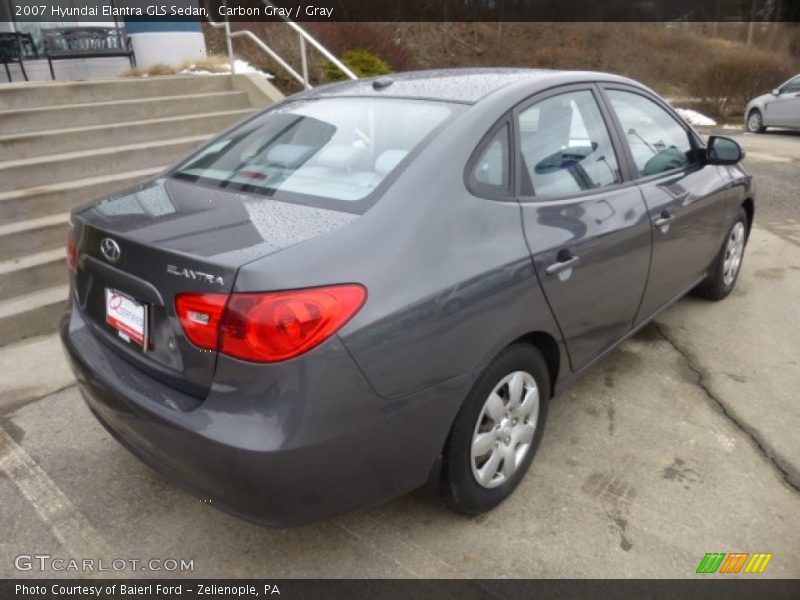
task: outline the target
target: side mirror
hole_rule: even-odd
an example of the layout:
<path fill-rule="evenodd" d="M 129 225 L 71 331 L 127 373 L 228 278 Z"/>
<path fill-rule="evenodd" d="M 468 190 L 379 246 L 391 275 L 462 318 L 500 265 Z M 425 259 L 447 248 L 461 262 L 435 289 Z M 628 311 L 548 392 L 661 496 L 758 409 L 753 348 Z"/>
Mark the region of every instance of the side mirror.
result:
<path fill-rule="evenodd" d="M 780 88 L 776 88 L 772 90 L 771 93 L 774 96 L 779 96 L 781 92 Z"/>
<path fill-rule="evenodd" d="M 745 152 L 738 142 L 730 138 L 721 136 L 711 136 L 708 141 L 706 153 L 708 164 L 725 165 L 735 164 L 741 161 L 745 156 Z"/>

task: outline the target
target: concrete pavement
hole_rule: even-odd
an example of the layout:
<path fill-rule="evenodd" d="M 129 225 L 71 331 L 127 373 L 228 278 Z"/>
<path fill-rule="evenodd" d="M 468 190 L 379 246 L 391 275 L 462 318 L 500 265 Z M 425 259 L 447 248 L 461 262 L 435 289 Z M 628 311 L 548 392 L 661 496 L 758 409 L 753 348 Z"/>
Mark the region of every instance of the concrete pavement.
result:
<path fill-rule="evenodd" d="M 691 298 L 684 299 L 659 318 L 660 330 L 690 364 L 711 401 L 742 429 L 783 474 L 789 483 L 800 491 L 800 439 L 794 426 L 800 424 L 800 399 L 798 395 L 800 370 L 800 248 L 768 231 L 758 228 L 753 232 L 748 252 L 748 277 L 742 278 L 728 302 L 710 303 Z"/>
<path fill-rule="evenodd" d="M 782 171 L 774 189 L 793 197 L 758 197 L 757 218 L 765 218 L 753 233 L 736 292 L 722 303 L 685 298 L 600 363 L 583 380 L 553 401 L 544 442 L 528 476 L 511 499 L 491 513 L 470 519 L 453 514 L 436 502 L 415 495 L 297 530 L 267 530 L 228 516 L 166 483 L 118 445 L 90 415 L 72 386 L 38 399 L 16 391 L 12 402 L 0 402 L 0 543 L 0 577 L 64 576 L 63 572 L 16 571 L 13 558 L 21 554 L 48 553 L 55 557 L 193 560 L 194 571 L 165 573 L 125 570 L 122 575 L 238 577 L 691 577 L 706 552 L 769 552 L 774 555 L 764 577 L 800 577 L 799 493 L 800 357 L 800 242 L 800 226 L 789 225 L 779 214 L 792 210 L 799 172 Z M 791 164 L 756 157 L 752 151 L 747 163 L 757 178 L 775 165 Z M 36 373 L 37 353 L 20 352 L 17 359 L 1 363 L 8 370 L 23 362 Z M 37 369 L 42 374 L 54 371 L 55 357 Z M 11 397 L 7 383 L 0 397 Z"/>

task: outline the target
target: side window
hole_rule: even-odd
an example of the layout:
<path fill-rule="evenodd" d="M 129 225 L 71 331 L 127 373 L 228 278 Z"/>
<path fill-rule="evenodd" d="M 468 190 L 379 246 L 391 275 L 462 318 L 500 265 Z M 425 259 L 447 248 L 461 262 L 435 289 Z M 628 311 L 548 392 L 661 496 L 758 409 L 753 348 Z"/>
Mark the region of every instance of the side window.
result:
<path fill-rule="evenodd" d="M 800 76 L 794 78 L 784 85 L 782 89 L 780 90 L 781 94 L 792 93 L 800 92 Z"/>
<path fill-rule="evenodd" d="M 509 191 L 510 171 L 509 149 L 510 145 L 508 123 L 499 129 L 484 147 L 473 167 L 470 179 L 471 186 L 475 192 L 481 195 L 497 196 L 504 195 Z"/>
<path fill-rule="evenodd" d="M 587 90 L 567 93 L 548 98 L 525 109 L 519 115 L 520 147 L 524 165 L 522 182 L 524 194 L 534 193 L 538 197 L 553 197 L 606 187 L 621 182 L 621 178 L 617 160 L 607 128 L 593 94 Z"/>
<path fill-rule="evenodd" d="M 693 150 L 688 133 L 667 111 L 651 100 L 639 94 L 617 90 L 607 90 L 608 97 L 626 135 L 636 166 L 643 177 L 681 168 L 693 162 Z"/>

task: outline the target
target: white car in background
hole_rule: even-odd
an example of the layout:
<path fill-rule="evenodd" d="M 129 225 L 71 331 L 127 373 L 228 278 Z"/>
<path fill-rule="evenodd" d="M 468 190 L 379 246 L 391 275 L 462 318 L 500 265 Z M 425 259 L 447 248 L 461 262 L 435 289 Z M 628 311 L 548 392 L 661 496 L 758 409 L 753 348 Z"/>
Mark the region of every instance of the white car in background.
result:
<path fill-rule="evenodd" d="M 761 133 L 768 127 L 772 126 L 788 128 L 800 128 L 800 75 L 797 75 L 769 93 L 755 98 L 748 103 L 745 113 L 746 129 L 752 133 Z"/>

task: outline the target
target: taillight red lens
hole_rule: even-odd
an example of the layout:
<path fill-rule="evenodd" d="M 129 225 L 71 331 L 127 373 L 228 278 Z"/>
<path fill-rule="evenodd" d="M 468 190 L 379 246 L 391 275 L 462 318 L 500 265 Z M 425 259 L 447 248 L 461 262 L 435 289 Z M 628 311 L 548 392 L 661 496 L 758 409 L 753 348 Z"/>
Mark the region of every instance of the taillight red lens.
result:
<path fill-rule="evenodd" d="M 225 294 L 207 294 L 186 293 L 177 295 L 175 301 L 177 314 L 185 333 L 191 342 L 203 349 L 214 350 L 219 349 L 219 342 L 220 326 L 224 309 L 229 296 Z"/>
<path fill-rule="evenodd" d="M 283 292 L 256 294 L 232 294 L 229 300 L 222 332 L 221 352 L 241 359 L 258 362 L 275 362 L 289 359 L 305 353 L 325 341 L 349 321 L 364 304 L 367 294 L 365 287 L 354 284 L 349 284 Z"/>
<path fill-rule="evenodd" d="M 200 348 L 218 351 L 240 359 L 256 362 L 276 362 L 290 359 L 309 351 L 333 335 L 353 317 L 366 301 L 367 291 L 362 285 L 348 284 L 308 289 L 269 293 L 223 294 L 179 294 L 176 298 L 176 311 L 187 337 Z"/>
<path fill-rule="evenodd" d="M 68 231 L 67 248 L 67 261 L 69 270 L 74 274 L 77 270 L 77 262 L 78 255 L 76 242 L 74 238 L 75 233 L 73 227 L 70 227 Z"/>

